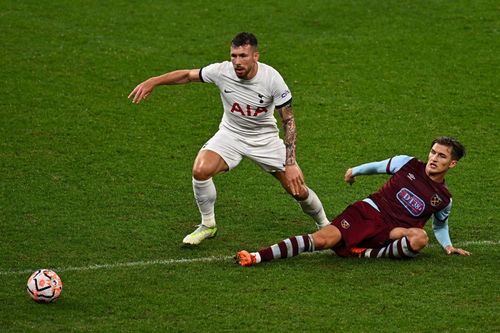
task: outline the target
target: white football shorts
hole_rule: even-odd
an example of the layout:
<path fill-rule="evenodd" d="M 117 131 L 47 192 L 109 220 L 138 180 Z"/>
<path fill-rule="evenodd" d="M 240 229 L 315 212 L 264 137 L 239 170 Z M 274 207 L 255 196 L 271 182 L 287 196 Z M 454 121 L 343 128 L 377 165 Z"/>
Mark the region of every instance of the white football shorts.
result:
<path fill-rule="evenodd" d="M 210 150 L 215 152 L 221 156 L 227 164 L 230 170 L 236 167 L 245 156 L 253 161 L 266 172 L 284 171 L 285 161 L 286 156 L 285 147 L 282 139 L 275 135 L 262 137 L 258 137 L 254 136 L 250 138 L 234 134 L 230 131 L 223 129 L 219 129 L 217 133 L 205 143 L 201 150 Z"/>

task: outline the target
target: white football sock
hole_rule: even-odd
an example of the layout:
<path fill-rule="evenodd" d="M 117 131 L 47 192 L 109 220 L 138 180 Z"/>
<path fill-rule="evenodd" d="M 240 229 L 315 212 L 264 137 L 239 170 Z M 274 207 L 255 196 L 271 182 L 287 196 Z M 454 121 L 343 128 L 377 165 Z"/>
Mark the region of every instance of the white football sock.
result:
<path fill-rule="evenodd" d="M 256 259 L 256 263 L 260 263 L 261 261 L 261 257 L 259 253 L 260 252 L 253 252 L 250 254 L 255 255 Z"/>
<path fill-rule="evenodd" d="M 193 178 L 192 180 L 194 196 L 200 212 L 202 220 L 202 224 L 208 227 L 213 227 L 216 225 L 214 208 L 216 199 L 216 189 L 211 177 L 210 179 L 202 181 Z"/>
<path fill-rule="evenodd" d="M 308 193 L 309 193 L 308 197 L 304 200 L 299 202 L 300 205 L 303 211 L 314 219 L 318 228 L 324 227 L 330 224 L 330 222 L 327 218 L 322 204 L 319 198 L 316 194 L 312 189 L 308 188 Z"/>

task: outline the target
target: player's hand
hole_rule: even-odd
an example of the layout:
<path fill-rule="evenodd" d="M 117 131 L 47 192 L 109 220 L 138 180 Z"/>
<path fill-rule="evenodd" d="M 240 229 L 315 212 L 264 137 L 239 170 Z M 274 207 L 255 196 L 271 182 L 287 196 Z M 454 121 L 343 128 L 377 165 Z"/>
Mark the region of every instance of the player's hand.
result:
<path fill-rule="evenodd" d="M 349 183 L 351 185 L 356 181 L 355 177 L 352 174 L 352 168 L 349 168 L 346 172 L 344 178 L 345 182 Z"/>
<path fill-rule="evenodd" d="M 285 168 L 285 173 L 286 181 L 292 193 L 292 195 L 296 196 L 300 194 L 300 190 L 304 185 L 304 178 L 302 173 L 300 169 L 297 164 L 293 164 L 291 165 L 286 165 Z"/>
<path fill-rule="evenodd" d="M 155 86 L 155 85 L 152 79 L 148 79 L 135 87 L 128 97 L 128 98 L 133 100 L 131 101 L 136 104 L 140 103 L 142 100 L 146 99 L 153 90 Z"/>
<path fill-rule="evenodd" d="M 471 253 L 465 250 L 458 248 L 456 248 L 450 245 L 445 248 L 445 250 L 448 255 L 452 254 L 456 254 L 464 256 L 470 256 L 471 254 Z"/>

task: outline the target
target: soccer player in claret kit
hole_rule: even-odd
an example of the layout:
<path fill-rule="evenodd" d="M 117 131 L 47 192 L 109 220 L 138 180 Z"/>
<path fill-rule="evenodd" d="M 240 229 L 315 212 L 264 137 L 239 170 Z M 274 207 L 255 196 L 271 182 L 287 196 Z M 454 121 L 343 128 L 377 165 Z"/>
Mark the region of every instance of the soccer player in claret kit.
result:
<path fill-rule="evenodd" d="M 344 257 L 351 255 L 370 258 L 414 258 L 428 243 L 428 237 L 423 227 L 432 216 L 432 225 L 435 236 L 448 255 L 453 253 L 468 256 L 469 252 L 453 246 L 449 235 L 448 219 L 452 205 L 452 197 L 445 183 L 444 178 L 449 169 L 454 168 L 459 160 L 466 153 L 463 145 L 451 137 L 439 137 L 432 142 L 427 164 L 407 155 L 399 155 L 382 161 L 368 163 L 346 170 L 345 181 L 350 184 L 355 183 L 355 176 L 387 173 L 393 175 L 377 192 L 349 206 L 327 226 L 312 234 L 291 237 L 269 247 L 263 248 L 257 252 L 239 251 L 235 258 L 240 265 L 248 266 L 275 259 L 292 257 L 304 252 L 312 252 L 316 250 L 331 249 L 339 256 Z"/>
<path fill-rule="evenodd" d="M 191 82 L 213 83 L 219 88 L 224 110 L 218 132 L 200 149 L 193 166 L 192 177 L 194 196 L 201 215 L 201 223 L 196 230 L 183 239 L 184 244 L 198 244 L 205 239 L 215 236 L 217 232 L 214 207 L 216 198 L 216 190 L 212 178 L 217 174 L 228 171 L 236 167 L 244 157 L 251 159 L 263 170 L 272 174 L 299 203 L 303 211 L 314 219 L 318 229 L 329 224 L 321 202 L 316 194 L 306 186 L 302 172 L 295 160 L 296 128 L 292 106 L 292 94 L 279 72 L 267 65 L 258 61 L 259 57 L 257 40 L 252 33 L 243 32 L 237 35 L 232 41 L 230 49 L 231 60 L 212 64 L 200 69 L 178 70 L 148 79 L 137 86 L 129 95 L 135 104 L 143 100 L 159 85 L 183 84 Z M 284 140 L 280 139 L 274 115 L 276 109 L 284 126 Z"/>

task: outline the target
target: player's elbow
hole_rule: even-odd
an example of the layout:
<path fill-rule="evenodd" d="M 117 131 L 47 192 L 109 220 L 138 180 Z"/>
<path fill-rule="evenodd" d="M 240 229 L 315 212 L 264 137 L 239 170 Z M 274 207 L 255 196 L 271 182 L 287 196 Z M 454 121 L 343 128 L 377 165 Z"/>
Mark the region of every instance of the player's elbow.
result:
<path fill-rule="evenodd" d="M 201 80 L 200 77 L 200 69 L 190 69 L 192 70 L 188 70 L 187 75 L 187 79 L 186 77 L 187 82 L 198 82 Z"/>

